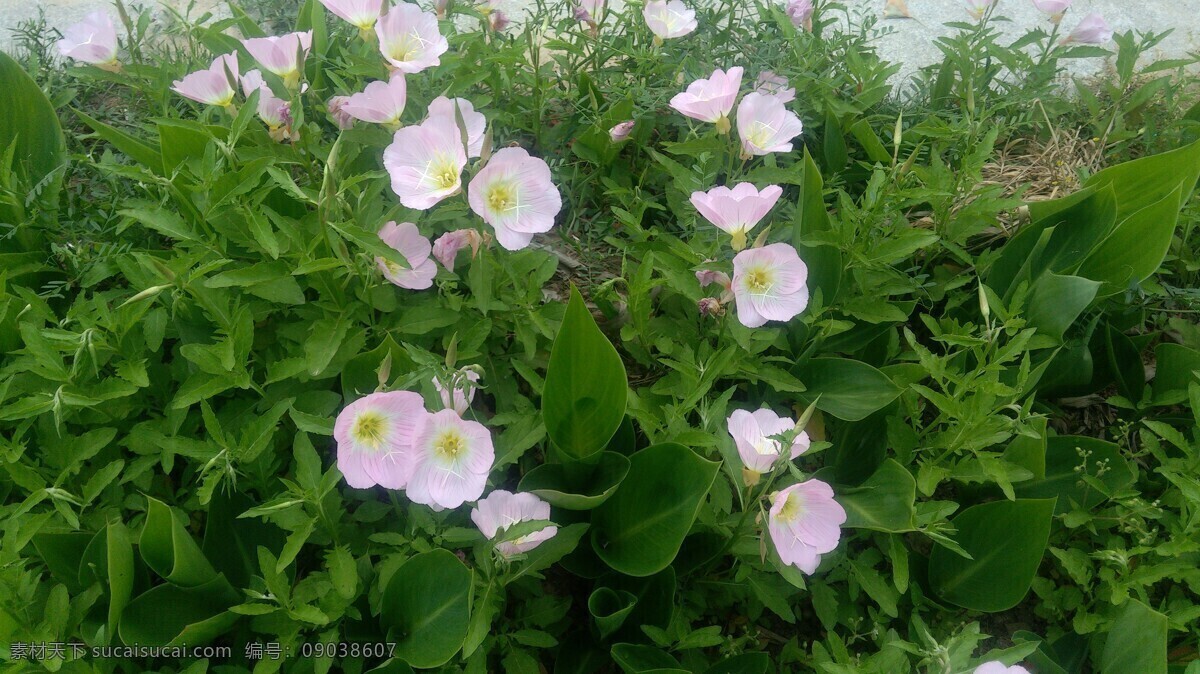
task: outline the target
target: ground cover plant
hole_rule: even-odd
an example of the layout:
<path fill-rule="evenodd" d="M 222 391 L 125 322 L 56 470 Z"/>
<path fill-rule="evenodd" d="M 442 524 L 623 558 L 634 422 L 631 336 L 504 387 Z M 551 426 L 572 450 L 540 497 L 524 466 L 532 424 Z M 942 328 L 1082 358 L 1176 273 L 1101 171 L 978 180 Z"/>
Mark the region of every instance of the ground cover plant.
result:
<path fill-rule="evenodd" d="M 119 672 L 853 672 L 1189 674 L 1200 672 L 1200 353 L 1196 289 L 1200 115 L 1191 60 L 1145 59 L 1163 34 L 1119 33 L 1062 0 L 1034 0 L 1046 22 L 1013 44 L 996 29 L 1012 0 L 966 2 L 940 62 L 906 83 L 872 50 L 872 36 L 905 27 L 905 3 L 888 0 L 880 19 L 834 3 L 541 2 L 514 17 L 482 2 L 260 1 L 213 16 L 189 8 L 158 18 L 121 2 L 73 27 L 26 26 L 13 55 L 0 55 L 0 561 L 0 647 L 6 671 Z M 1065 62 L 1109 58 L 1105 78 L 1071 83 L 1062 76 Z"/>

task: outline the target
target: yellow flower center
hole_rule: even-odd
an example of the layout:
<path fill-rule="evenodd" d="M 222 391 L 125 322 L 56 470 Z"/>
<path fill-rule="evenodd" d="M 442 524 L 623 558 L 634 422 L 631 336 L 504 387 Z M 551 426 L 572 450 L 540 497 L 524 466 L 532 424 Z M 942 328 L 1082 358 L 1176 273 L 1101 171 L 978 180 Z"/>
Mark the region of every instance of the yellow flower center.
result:
<path fill-rule="evenodd" d="M 755 294 L 764 294 L 773 286 L 770 274 L 765 269 L 752 269 L 747 273 L 746 280 L 747 287 Z"/>
<path fill-rule="evenodd" d="M 516 189 L 511 184 L 505 183 L 496 183 L 490 187 L 486 197 L 486 201 L 490 210 L 495 213 L 501 213 L 517 208 L 517 196 Z"/>
<path fill-rule="evenodd" d="M 776 130 L 768 124 L 756 121 L 751 126 L 746 135 L 746 140 L 752 145 L 758 148 L 765 148 L 770 142 L 773 135 Z"/>
<path fill-rule="evenodd" d="M 434 451 L 441 458 L 452 461 L 457 459 L 459 455 L 466 451 L 466 440 L 456 429 L 448 429 L 441 434 L 434 442 Z"/>
<path fill-rule="evenodd" d="M 803 504 L 799 498 L 793 493 L 786 500 L 777 517 L 782 521 L 792 521 L 798 518 L 803 514 L 804 510 Z"/>
<path fill-rule="evenodd" d="M 365 411 L 357 417 L 351 429 L 351 434 L 357 443 L 367 446 L 376 451 L 382 447 L 383 441 L 387 428 L 387 422 L 384 416 L 375 411 Z"/>
<path fill-rule="evenodd" d="M 430 181 L 437 190 L 449 190 L 458 186 L 460 178 L 458 167 L 453 160 L 446 156 L 439 156 L 431 161 L 427 168 L 426 178 Z"/>

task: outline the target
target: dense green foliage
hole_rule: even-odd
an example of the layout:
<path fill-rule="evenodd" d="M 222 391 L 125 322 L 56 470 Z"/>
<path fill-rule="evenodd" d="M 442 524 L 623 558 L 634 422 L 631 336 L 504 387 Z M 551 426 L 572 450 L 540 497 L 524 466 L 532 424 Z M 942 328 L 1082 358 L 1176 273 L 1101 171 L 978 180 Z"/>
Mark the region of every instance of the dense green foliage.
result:
<path fill-rule="evenodd" d="M 227 645 L 233 655 L 203 659 L 62 657 L 7 665 L 20 672 L 406 672 L 410 667 L 473 672 L 968 672 L 986 659 L 1023 664 L 1040 673 L 1162 674 L 1200 671 L 1200 347 L 1197 245 L 1200 107 L 1186 108 L 1195 85 L 1182 62 L 1135 65 L 1162 36 L 1118 35 L 1113 77 L 1066 94 L 1055 84 L 1064 59 L 1104 56 L 1098 47 L 1060 47 L 1042 31 L 1006 46 L 986 21 L 939 43 L 947 58 L 899 93 L 870 46 L 874 23 L 838 30 L 839 5 L 821 2 L 812 33 L 795 28 L 779 8 L 721 1 L 701 11 L 695 34 L 655 45 L 637 7 L 608 14 L 595 34 L 556 1 L 500 33 L 462 1 L 441 24 L 451 43 L 439 66 L 408 76 L 408 125 L 439 95 L 467 98 L 487 117 L 493 147 L 520 146 L 547 160 L 564 203 L 555 229 L 516 253 L 486 245 L 422 291 L 400 289 L 382 278 L 375 257 L 406 263 L 375 234 L 385 220 L 414 221 L 427 236 L 483 224 L 460 195 L 422 212 L 401 207 L 379 159 L 392 133 L 367 123 L 339 131 L 324 102 L 387 76 L 375 46 L 312 0 L 298 10 L 230 5 L 233 19 L 157 23 L 122 11 L 123 71 L 54 64 L 46 43 L 27 42 L 21 62 L 0 54 L 0 527 L 0 655 L 23 643 Z M 418 391 L 434 405 L 433 379 L 470 364 L 484 374 L 469 417 L 488 426 L 496 449 L 488 488 L 531 492 L 550 502 L 557 535 L 521 556 L 501 556 L 495 546 L 535 530 L 518 525 L 489 541 L 472 524 L 469 506 L 436 512 L 391 489 L 350 489 L 336 466 L 333 420 L 345 405 L 375 390 Z M 702 316 L 696 270 L 729 266 L 727 240 L 688 203 L 692 192 L 734 182 L 783 185 L 784 196 L 755 236 L 794 245 L 809 268 L 810 305 L 792 321 L 745 328 L 730 304 L 721 315 Z M 277 143 L 243 100 L 233 112 L 193 104 L 169 91 L 170 83 L 255 35 L 313 29 L 304 90 L 291 101 L 297 141 Z M 744 159 L 735 140 L 666 107 L 689 81 L 735 64 L 788 77 L 805 127 L 793 152 Z M 847 515 L 840 544 L 811 575 L 783 563 L 765 532 L 770 494 L 809 475 L 830 484 Z M 806 421 L 812 449 L 761 481 L 747 480 L 725 422 L 733 410 L 767 406 Z M 1094 158 L 1066 167 L 1063 186 L 997 178 L 996 159 L 1018 146 L 1047 149 L 1069 142 Z M 279 643 L 284 657 L 247 660 L 247 645 Z M 608 130 L 636 119 L 632 140 L 614 144 Z"/>

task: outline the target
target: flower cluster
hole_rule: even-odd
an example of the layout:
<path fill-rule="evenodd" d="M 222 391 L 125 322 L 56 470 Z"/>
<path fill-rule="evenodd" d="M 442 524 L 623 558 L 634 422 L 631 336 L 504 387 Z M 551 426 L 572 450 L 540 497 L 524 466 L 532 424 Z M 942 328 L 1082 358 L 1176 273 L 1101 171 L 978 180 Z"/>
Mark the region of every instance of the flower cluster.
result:
<path fill-rule="evenodd" d="M 449 387 L 433 380 L 445 408 L 430 412 L 420 394 L 409 391 L 374 392 L 347 405 L 335 420 L 334 435 L 337 447 L 337 466 L 351 487 L 364 489 L 377 486 L 404 491 L 409 500 L 437 511 L 457 508 L 468 502 L 478 501 L 478 509 L 471 514 L 480 531 L 490 540 L 518 522 L 550 519 L 550 506 L 532 494 L 514 494 L 499 489 L 481 500 L 496 455 L 489 430 L 483 424 L 463 417 L 472 401 L 479 374 L 466 368 L 452 375 Z M 526 552 L 557 533 L 553 525 L 497 545 L 500 555 L 509 556 Z"/>

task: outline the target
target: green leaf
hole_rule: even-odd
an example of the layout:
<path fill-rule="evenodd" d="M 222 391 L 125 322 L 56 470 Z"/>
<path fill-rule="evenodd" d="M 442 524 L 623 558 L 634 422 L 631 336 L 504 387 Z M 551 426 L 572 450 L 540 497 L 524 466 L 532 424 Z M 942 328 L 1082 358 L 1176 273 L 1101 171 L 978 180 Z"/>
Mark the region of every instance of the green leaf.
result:
<path fill-rule="evenodd" d="M 612 658 L 625 674 L 664 674 L 677 672 L 683 674 L 689 670 L 682 669 L 677 660 L 665 652 L 650 646 L 625 643 L 614 644 L 611 650 Z"/>
<path fill-rule="evenodd" d="M 524 560 L 510 578 L 510 582 L 514 581 L 522 576 L 548 568 L 575 550 L 579 542 L 590 526 L 587 522 L 568 525 L 564 527 L 560 527 L 554 536 L 523 555 Z"/>
<path fill-rule="evenodd" d="M 705 670 L 703 674 L 766 674 L 771 664 L 771 655 L 765 652 L 747 652 L 724 659 Z"/>
<path fill-rule="evenodd" d="M 623 420 L 626 407 L 627 385 L 625 368 L 616 350 L 599 329 L 576 288 L 572 287 L 571 296 L 561 327 L 553 345 L 542 395 L 542 412 L 547 432 L 553 442 L 570 457 L 581 458 L 602 451 Z"/>
<path fill-rule="evenodd" d="M 1046 548 L 1054 509 L 1054 499 L 1021 499 L 1014 501 L 999 501 L 973 506 L 961 512 L 951 522 L 957 530 L 956 543 L 973 558 L 967 559 L 941 546 L 935 547 L 930 555 L 928 573 L 931 589 L 944 600 L 962 607 L 987 612 L 996 612 L 1006 610 L 1018 604 L 1028 591 Z"/>
<path fill-rule="evenodd" d="M 1085 187 L 1112 185 L 1116 192 L 1118 205 L 1118 221 L 1171 195 L 1178 189 L 1174 210 L 1178 211 L 1190 196 L 1200 177 L 1200 140 L 1175 150 L 1130 161 L 1107 168 L 1095 174 L 1085 183 Z"/>
<path fill-rule="evenodd" d="M 108 624 L 109 634 L 116 633 L 122 613 L 132 595 L 134 580 L 134 557 L 128 530 L 122 522 L 115 520 L 106 527 L 106 555 L 109 596 Z"/>
<path fill-rule="evenodd" d="M 0 157 L 7 151 L 12 151 L 12 169 L 19 180 L 18 186 L 25 192 L 33 193 L 36 189 L 43 210 L 56 210 L 67 158 L 64 138 L 54 107 L 35 81 L 7 54 L 0 52 L 0 86 L 4 99 L 4 108 L 0 121 Z M 19 205 L 0 200 L 0 222 L 19 223 L 24 220 L 23 193 Z"/>
<path fill-rule="evenodd" d="M 153 588 L 133 599 L 122 611 L 119 633 L 123 643 L 155 646 L 178 645 L 200 645 L 210 641 L 226 631 L 238 620 L 239 615 L 226 611 L 238 601 L 238 594 L 221 574 L 206 583 L 191 587 L 183 587 L 168 583 Z"/>
<path fill-rule="evenodd" d="M 143 559 L 154 572 L 173 584 L 186 587 L 208 584 L 217 574 L 181 521 L 169 506 L 151 497 L 147 497 L 147 515 L 139 541 L 139 548 Z"/>
<path fill-rule="evenodd" d="M 1168 251 L 1178 218 L 1180 205 L 1180 194 L 1177 190 L 1127 216 L 1084 260 L 1076 273 L 1080 276 L 1104 283 L 1103 294 L 1110 295 L 1125 290 L 1128 286 L 1138 283 L 1152 275 L 1162 263 Z"/>
<path fill-rule="evenodd" d="M 1056 514 L 1065 513 L 1077 508 L 1088 510 L 1104 502 L 1109 495 L 1133 484 L 1137 475 L 1123 455 L 1118 445 L 1096 438 L 1081 436 L 1051 436 L 1046 439 L 1045 478 L 1014 484 L 1015 495 L 1021 498 L 1057 498 Z M 1083 480 L 1086 475 L 1098 479 L 1098 483 L 1089 484 Z M 1108 493 L 1103 493 L 1092 485 L 1101 483 Z"/>
<path fill-rule="evenodd" d="M 893 459 L 886 459 L 877 471 L 858 488 L 843 491 L 836 499 L 846 511 L 847 519 L 844 526 L 850 528 L 861 528 L 892 533 L 911 531 L 915 528 L 916 481 L 909 471 Z"/>
<path fill-rule="evenodd" d="M 620 627 L 636 605 L 638 600 L 635 594 L 625 591 L 620 591 L 605 587 L 600 587 L 593 591 L 588 600 L 588 609 L 593 618 L 599 631 L 601 639 L 605 639 Z"/>
<path fill-rule="evenodd" d="M 899 396 L 902 391 L 887 376 L 872 366 L 862 362 L 843 358 L 819 357 L 798 364 L 791 370 L 808 388 L 797 396 L 806 404 L 816 403 L 817 408 L 838 418 L 849 421 L 858 421 L 889 404 Z"/>
<path fill-rule="evenodd" d="M 1152 384 L 1154 402 L 1159 405 L 1174 405 L 1188 399 L 1188 389 L 1191 383 L 1198 381 L 1200 369 L 1200 352 L 1181 345 L 1169 342 L 1162 342 L 1155 349 L 1156 372 Z"/>
<path fill-rule="evenodd" d="M 1168 618 L 1137 600 L 1129 599 L 1111 626 L 1102 651 L 1099 670 L 1101 674 L 1165 674 L 1168 670 L 1167 656 Z"/>
<path fill-rule="evenodd" d="M 590 510 L 600 505 L 612 495 L 629 471 L 630 462 L 624 455 L 609 451 L 599 453 L 599 460 L 593 465 L 576 462 L 569 464 L 545 464 L 536 467 L 522 478 L 519 485 L 519 491 L 534 493 L 554 506 L 570 510 Z"/>
<path fill-rule="evenodd" d="M 330 549 L 326 556 L 327 565 L 330 579 L 339 595 L 347 599 L 354 597 L 358 582 L 358 576 L 356 564 L 354 558 L 345 546 Z"/>
<path fill-rule="evenodd" d="M 147 207 L 145 208 L 128 208 L 117 211 L 120 215 L 130 218 L 159 233 L 170 238 L 182 241 L 199 241 L 200 237 L 195 232 L 180 216 L 168 210 Z"/>
<path fill-rule="evenodd" d="M 1032 287 L 1026 312 L 1026 319 L 1031 327 L 1037 328 L 1040 332 L 1061 342 L 1066 331 L 1092 302 L 1101 286 L 1100 282 L 1077 276 L 1062 276 L 1052 273 L 1045 273 L 1036 280 Z"/>
<path fill-rule="evenodd" d="M 593 516 L 592 545 L 599 557 L 615 570 L 630 576 L 649 576 L 667 567 L 674 558 L 719 470 L 720 463 L 706 460 L 684 446 L 672 442 L 646 447 L 631 457 L 629 474 L 611 497 L 595 510 Z"/>
<path fill-rule="evenodd" d="M 807 266 L 809 274 L 807 283 L 811 292 L 821 291 L 823 303 L 827 306 L 832 304 L 839 290 L 843 267 L 841 250 L 832 246 L 805 245 L 804 241 L 812 234 L 827 232 L 832 228 L 823 195 L 823 181 L 820 171 L 806 147 L 804 151 L 803 168 L 803 183 L 792 226 L 792 243 Z"/>
<path fill-rule="evenodd" d="M 436 549 L 410 558 L 394 572 L 382 596 L 381 624 L 389 630 L 390 639 L 396 641 L 396 656 L 418 669 L 438 667 L 449 661 L 464 643 L 469 623 L 472 573 L 451 551 Z"/>

